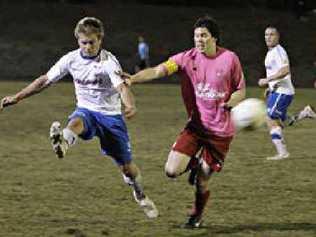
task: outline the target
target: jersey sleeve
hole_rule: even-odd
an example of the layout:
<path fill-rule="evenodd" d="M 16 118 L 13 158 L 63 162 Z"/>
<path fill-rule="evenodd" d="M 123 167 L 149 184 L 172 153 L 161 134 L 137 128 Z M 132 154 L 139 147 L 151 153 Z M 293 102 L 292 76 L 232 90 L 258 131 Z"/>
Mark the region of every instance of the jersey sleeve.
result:
<path fill-rule="evenodd" d="M 48 79 L 47 83 L 49 84 L 54 83 L 58 81 L 62 78 L 69 73 L 68 67 L 69 63 L 69 55 L 67 54 L 60 58 L 49 70 L 46 75 L 47 75 Z"/>
<path fill-rule="evenodd" d="M 183 62 L 183 53 L 179 53 L 171 57 L 166 61 L 163 64 L 164 67 L 167 73 L 167 75 L 170 75 L 176 72 L 180 69 L 182 68 Z"/>
<path fill-rule="evenodd" d="M 281 68 L 285 66 L 288 66 L 289 64 L 289 59 L 287 54 L 285 50 L 281 47 L 277 47 L 275 51 L 274 52 L 274 57 L 277 64 Z"/>
<path fill-rule="evenodd" d="M 239 59 L 237 55 L 233 54 L 232 69 L 232 79 L 233 89 L 234 91 L 239 90 L 245 88 L 245 81 L 243 72 L 241 64 Z"/>
<path fill-rule="evenodd" d="M 107 67 L 107 72 L 114 87 L 116 87 L 121 84 L 125 82 L 124 81 L 121 77 L 122 76 L 117 75 L 117 72 L 121 72 L 122 70 L 121 66 L 116 58 L 112 54 L 109 59 L 108 59 L 106 63 Z"/>

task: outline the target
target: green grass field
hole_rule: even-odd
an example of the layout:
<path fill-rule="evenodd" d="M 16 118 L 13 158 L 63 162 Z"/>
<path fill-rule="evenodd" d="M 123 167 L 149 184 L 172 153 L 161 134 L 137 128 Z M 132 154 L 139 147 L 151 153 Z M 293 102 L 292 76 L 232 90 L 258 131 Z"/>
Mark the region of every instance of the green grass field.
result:
<path fill-rule="evenodd" d="M 121 175 L 110 159 L 101 157 L 97 140 L 86 142 L 80 141 L 78 145 L 71 149 L 65 159 L 59 161 L 52 152 L 48 137 L 48 131 L 52 121 L 59 120 L 65 124 L 67 116 L 73 111 L 75 102 L 72 83 L 60 83 L 50 89 L 0 113 L 0 236 L 7 237 L 56 237 L 141 236 L 166 237 L 187 236 L 202 237 L 206 236 L 227 237 L 235 236 L 244 237 L 316 237 L 316 121 L 306 121 L 284 130 L 291 156 L 288 160 L 268 161 L 264 158 L 275 153 L 266 128 L 251 132 L 242 132 L 236 136 L 222 172 L 213 176 L 210 183 L 211 201 L 204 219 L 204 228 L 196 230 L 184 230 L 178 227 L 186 220 L 186 213 L 193 198 L 193 188 L 188 185 L 186 175 L 175 180 L 168 179 L 164 174 L 163 168 L 170 148 L 179 132 L 185 124 L 186 117 L 180 96 L 180 91 L 178 85 L 161 85 L 155 84 L 137 85 L 133 89 L 137 99 L 138 115 L 128 123 L 135 160 L 142 170 L 145 189 L 151 198 L 156 202 L 161 214 L 157 220 L 148 220 L 132 198 L 131 191 L 123 182 Z M 296 98 L 291 107 L 290 113 L 296 111 L 309 102 L 315 103 L 315 89 L 298 89 Z M 12 93 L 27 84 L 24 82 L 0 82 L 0 97 Z M 247 97 L 260 97 L 262 92 L 258 89 L 249 88 Z"/>

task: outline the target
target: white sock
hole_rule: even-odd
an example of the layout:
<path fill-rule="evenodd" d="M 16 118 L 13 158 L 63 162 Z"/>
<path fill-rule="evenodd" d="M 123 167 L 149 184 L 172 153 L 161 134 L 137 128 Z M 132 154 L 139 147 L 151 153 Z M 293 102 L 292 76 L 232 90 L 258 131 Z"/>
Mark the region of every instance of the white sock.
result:
<path fill-rule="evenodd" d="M 75 145 L 75 144 L 78 139 L 78 135 L 76 134 L 71 130 L 67 128 L 66 128 L 64 129 L 63 130 L 63 137 L 67 142 L 69 146 L 71 146 Z"/>
<path fill-rule="evenodd" d="M 272 141 L 276 148 L 278 154 L 283 155 L 288 153 L 285 142 L 283 138 L 282 132 L 282 128 L 279 126 L 275 127 L 273 127 L 270 131 L 270 136 L 271 134 Z"/>
<path fill-rule="evenodd" d="M 132 187 L 136 193 L 138 199 L 143 199 L 145 197 L 142 185 L 142 178 L 140 174 L 139 174 L 133 179 L 129 177 L 122 173 L 123 178 L 125 183 Z"/>

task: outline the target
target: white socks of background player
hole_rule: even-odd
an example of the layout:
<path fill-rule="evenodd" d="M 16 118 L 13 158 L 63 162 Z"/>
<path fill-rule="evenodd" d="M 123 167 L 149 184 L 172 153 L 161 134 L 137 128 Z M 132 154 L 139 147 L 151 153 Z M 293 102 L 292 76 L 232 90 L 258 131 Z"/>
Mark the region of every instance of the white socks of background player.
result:
<path fill-rule="evenodd" d="M 66 141 L 68 145 L 68 146 L 72 146 L 76 144 L 74 143 L 76 143 L 78 139 L 78 135 L 71 130 L 67 128 L 63 129 L 63 137 Z"/>
<path fill-rule="evenodd" d="M 282 128 L 279 126 L 275 126 L 277 127 L 273 127 L 270 131 L 270 134 L 273 142 L 279 155 L 283 155 L 288 154 L 288 153 L 284 140 L 282 133 Z"/>

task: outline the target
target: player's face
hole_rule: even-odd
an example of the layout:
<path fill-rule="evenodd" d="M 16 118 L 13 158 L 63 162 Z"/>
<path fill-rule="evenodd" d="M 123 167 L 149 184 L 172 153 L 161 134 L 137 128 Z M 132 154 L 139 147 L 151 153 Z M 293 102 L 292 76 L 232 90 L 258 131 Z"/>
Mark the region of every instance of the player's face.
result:
<path fill-rule="evenodd" d="M 265 41 L 268 48 L 270 48 L 276 46 L 279 42 L 279 34 L 276 29 L 272 28 L 267 28 L 265 31 Z"/>
<path fill-rule="evenodd" d="M 195 46 L 200 52 L 205 54 L 208 55 L 214 52 L 214 49 L 216 52 L 216 38 L 214 38 L 208 30 L 207 28 L 203 27 L 199 27 L 194 30 L 194 40 Z"/>
<path fill-rule="evenodd" d="M 87 56 L 96 56 L 98 53 L 100 49 L 102 41 L 102 38 L 98 37 L 100 36 L 96 34 L 93 34 L 87 35 L 80 33 L 78 35 L 78 42 L 79 46 L 82 51 L 83 54 Z"/>

